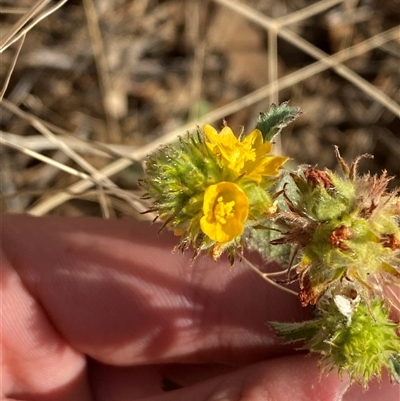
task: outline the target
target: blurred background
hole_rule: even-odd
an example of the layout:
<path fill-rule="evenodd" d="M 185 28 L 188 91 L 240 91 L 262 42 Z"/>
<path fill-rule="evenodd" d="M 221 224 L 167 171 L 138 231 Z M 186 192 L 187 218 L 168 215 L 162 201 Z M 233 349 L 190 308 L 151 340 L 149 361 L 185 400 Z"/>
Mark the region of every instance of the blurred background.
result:
<path fill-rule="evenodd" d="M 11 213 L 53 214 L 73 216 L 138 217 L 145 209 L 137 182 L 143 173 L 145 156 L 159 147 L 207 122 L 219 128 L 224 118 L 235 132 L 252 129 L 260 112 L 267 111 L 270 104 L 289 100 L 291 105 L 300 107 L 303 114 L 282 133 L 275 150 L 289 156 L 297 162 L 337 169 L 333 146 L 337 144 L 349 164 L 358 154 L 369 153 L 376 157 L 362 161 L 359 171 L 377 173 L 384 169 L 394 176 L 391 187 L 400 186 L 400 0 L 185 0 L 62 0 L 1 0 L 0 4 L 1 42 L 1 155 L 2 209 Z"/>

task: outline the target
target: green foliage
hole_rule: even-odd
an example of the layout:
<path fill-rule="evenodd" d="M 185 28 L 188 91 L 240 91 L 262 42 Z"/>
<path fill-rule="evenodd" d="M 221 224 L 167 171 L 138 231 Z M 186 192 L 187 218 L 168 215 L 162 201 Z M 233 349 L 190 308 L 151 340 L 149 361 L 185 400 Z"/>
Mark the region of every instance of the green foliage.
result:
<path fill-rule="evenodd" d="M 249 250 L 258 252 L 264 261 L 270 262 L 273 261 L 278 263 L 283 266 L 287 265 L 289 262 L 292 250 L 290 245 L 272 245 L 271 242 L 278 239 L 283 235 L 278 231 L 278 227 L 268 219 L 264 219 L 263 223 L 247 228 L 245 235 L 245 247 Z"/>
<path fill-rule="evenodd" d="M 263 136 L 264 141 L 271 141 L 275 136 L 279 134 L 281 130 L 300 115 L 300 111 L 299 108 L 289 106 L 288 102 L 285 102 L 277 106 L 272 104 L 267 112 L 268 113 L 260 113 L 257 123 L 256 128 L 260 130 Z"/>
<path fill-rule="evenodd" d="M 398 355 L 393 355 L 389 360 L 389 369 L 394 379 L 399 383 L 400 383 L 400 354 L 396 354 Z"/>

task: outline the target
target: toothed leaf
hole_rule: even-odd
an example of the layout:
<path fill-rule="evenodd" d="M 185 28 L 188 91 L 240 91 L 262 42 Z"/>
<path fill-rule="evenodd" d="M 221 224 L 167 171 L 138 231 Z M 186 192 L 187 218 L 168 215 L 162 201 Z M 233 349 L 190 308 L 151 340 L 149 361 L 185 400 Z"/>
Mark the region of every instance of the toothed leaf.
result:
<path fill-rule="evenodd" d="M 260 113 L 257 123 L 256 128 L 261 131 L 263 136 L 264 142 L 270 141 L 286 126 L 300 115 L 300 112 L 299 108 L 289 106 L 287 102 L 285 102 L 277 106 L 273 104 L 266 113 Z"/>

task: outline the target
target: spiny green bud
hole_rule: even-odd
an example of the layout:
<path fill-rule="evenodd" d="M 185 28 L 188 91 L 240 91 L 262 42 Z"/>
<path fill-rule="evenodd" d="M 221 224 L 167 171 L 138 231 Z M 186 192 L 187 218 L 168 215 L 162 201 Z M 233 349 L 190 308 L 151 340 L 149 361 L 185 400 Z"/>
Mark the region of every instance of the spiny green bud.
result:
<path fill-rule="evenodd" d="M 279 335 L 289 342 L 305 340 L 304 348 L 322 355 L 321 363 L 324 369 L 336 369 L 341 373 L 347 373 L 351 379 L 361 383 L 365 388 L 373 377 L 381 378 L 382 369 L 386 368 L 394 380 L 399 381 L 400 339 L 397 332 L 400 327 L 389 319 L 387 309 L 381 300 L 375 300 L 369 305 L 364 302 L 358 303 L 347 317 L 332 298 L 327 298 L 319 308 L 315 320 L 299 323 L 273 323 L 272 325 Z"/>

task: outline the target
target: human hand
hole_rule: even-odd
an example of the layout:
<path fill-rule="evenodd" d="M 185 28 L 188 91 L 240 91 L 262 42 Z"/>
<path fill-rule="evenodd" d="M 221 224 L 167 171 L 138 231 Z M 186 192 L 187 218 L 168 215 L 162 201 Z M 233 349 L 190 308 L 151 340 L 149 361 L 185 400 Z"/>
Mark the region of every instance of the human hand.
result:
<path fill-rule="evenodd" d="M 231 270 L 227 262 L 214 262 L 208 258 L 199 257 L 192 265 L 189 256 L 170 252 L 177 240 L 168 234 L 157 235 L 158 227 L 131 221 L 110 221 L 95 219 L 38 218 L 4 215 L 2 219 L 2 347 L 3 351 L 2 366 L 1 395 L 4 400 L 55 401 L 141 401 L 269 400 L 273 401 L 330 400 L 362 401 L 383 399 L 389 401 L 399 400 L 399 386 L 391 385 L 385 377 L 381 386 L 373 382 L 369 392 L 363 393 L 356 384 L 343 396 L 349 385 L 346 378 L 339 379 L 335 372 L 321 375 L 316 358 L 295 351 L 277 340 L 267 323 L 271 321 L 292 321 L 307 317 L 296 298 L 269 285 L 238 261 Z M 163 385 L 174 383 L 180 390 L 164 392 Z"/>

